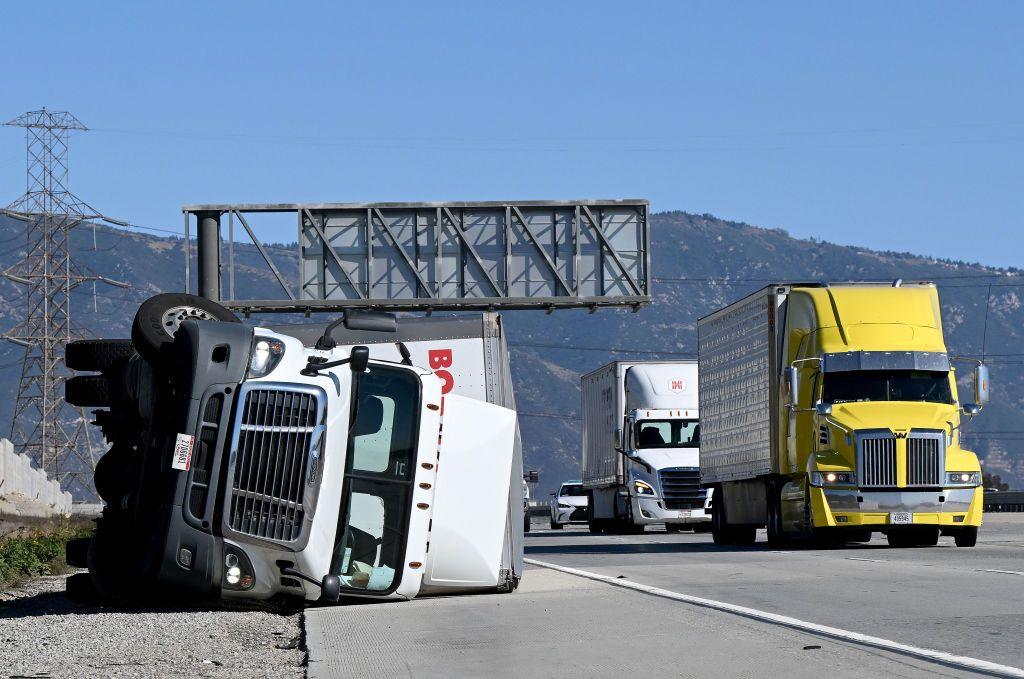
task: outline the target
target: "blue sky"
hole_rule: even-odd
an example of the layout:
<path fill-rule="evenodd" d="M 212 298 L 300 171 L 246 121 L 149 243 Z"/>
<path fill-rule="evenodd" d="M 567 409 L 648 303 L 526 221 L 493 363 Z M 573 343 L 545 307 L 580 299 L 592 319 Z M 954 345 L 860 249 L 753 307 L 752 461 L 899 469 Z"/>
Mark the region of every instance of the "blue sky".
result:
<path fill-rule="evenodd" d="M 5 5 L 0 61 L 4 79 L 0 118 L 43 106 L 71 111 L 92 129 L 72 141 L 72 187 L 101 211 L 142 224 L 179 228 L 184 203 L 624 197 L 648 197 L 656 210 L 682 209 L 852 244 L 1013 266 L 1023 265 L 1024 3 L 604 3 L 600 2 L 280 4 L 226 3 Z M 23 137 L 18 129 L 0 127 L 0 202 L 12 201 L 24 187 Z"/>

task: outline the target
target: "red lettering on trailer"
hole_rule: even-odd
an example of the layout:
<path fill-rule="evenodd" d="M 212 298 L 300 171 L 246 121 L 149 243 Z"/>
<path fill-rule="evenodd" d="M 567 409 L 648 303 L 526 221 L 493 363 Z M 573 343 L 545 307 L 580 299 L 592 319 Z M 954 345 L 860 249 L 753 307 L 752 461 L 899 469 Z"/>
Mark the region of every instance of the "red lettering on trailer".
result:
<path fill-rule="evenodd" d="M 450 372 L 443 369 L 453 366 L 453 355 L 451 349 L 437 349 L 428 351 L 428 362 L 431 369 L 433 369 L 436 375 L 443 380 L 442 394 L 447 394 L 454 388 L 454 378 Z"/>

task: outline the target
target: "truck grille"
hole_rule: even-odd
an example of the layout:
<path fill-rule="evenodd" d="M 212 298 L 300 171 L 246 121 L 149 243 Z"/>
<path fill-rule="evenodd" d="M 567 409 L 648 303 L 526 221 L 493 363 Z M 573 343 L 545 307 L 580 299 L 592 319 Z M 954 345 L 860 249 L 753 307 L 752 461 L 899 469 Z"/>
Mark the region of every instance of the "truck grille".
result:
<path fill-rule="evenodd" d="M 698 509 L 704 507 L 706 496 L 706 490 L 700 487 L 700 475 L 699 468 L 673 468 L 660 470 L 659 473 L 665 509 Z"/>
<path fill-rule="evenodd" d="M 864 487 L 896 487 L 896 440 L 890 432 L 872 433 L 858 436 L 858 454 L 859 486 Z"/>
<path fill-rule="evenodd" d="M 907 486 L 931 486 L 936 487 L 942 485 L 942 478 L 945 465 L 944 457 L 945 447 L 945 433 L 939 432 L 911 432 L 907 442 L 908 461 L 907 466 L 908 477 Z"/>
<path fill-rule="evenodd" d="M 859 480 L 860 487 L 897 487 L 896 469 L 897 453 L 896 438 L 890 431 L 861 433 L 857 435 Z M 945 463 L 945 436 L 942 431 L 911 431 L 906 441 L 907 487 L 941 487 Z"/>
<path fill-rule="evenodd" d="M 228 523 L 232 531 L 262 538 L 290 542 L 298 539 L 302 531 L 306 511 L 304 503 L 307 485 L 316 480 L 323 427 L 323 405 L 315 391 L 261 384 L 247 390 L 236 417 L 235 440 L 231 457 L 233 466 Z"/>

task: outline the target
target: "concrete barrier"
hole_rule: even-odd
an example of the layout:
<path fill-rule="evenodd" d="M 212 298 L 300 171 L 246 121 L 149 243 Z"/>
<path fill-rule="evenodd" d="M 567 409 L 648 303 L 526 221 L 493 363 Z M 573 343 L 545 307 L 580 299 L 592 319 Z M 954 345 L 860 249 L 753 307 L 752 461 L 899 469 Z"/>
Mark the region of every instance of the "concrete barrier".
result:
<path fill-rule="evenodd" d="M 71 514 L 72 497 L 70 493 L 62 491 L 57 481 L 49 479 L 44 471 L 33 466 L 30 457 L 15 453 L 11 442 L 6 439 L 0 439 L 0 501 L 5 505 L 18 507 L 17 513 L 36 516 L 60 514 Z"/>

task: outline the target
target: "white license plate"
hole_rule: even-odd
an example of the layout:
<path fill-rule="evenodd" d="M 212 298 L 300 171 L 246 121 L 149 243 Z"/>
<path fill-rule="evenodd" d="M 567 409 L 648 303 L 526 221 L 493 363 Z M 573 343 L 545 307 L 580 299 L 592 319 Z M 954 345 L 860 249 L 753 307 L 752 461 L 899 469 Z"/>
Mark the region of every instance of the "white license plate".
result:
<path fill-rule="evenodd" d="M 691 515 L 691 510 L 678 510 L 678 517 L 681 518 L 689 518 Z"/>
<path fill-rule="evenodd" d="M 910 512 L 891 512 L 889 515 L 889 524 L 913 524 L 913 514 Z"/>

